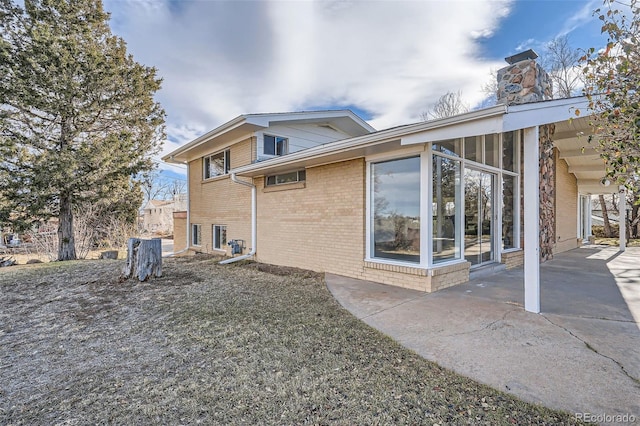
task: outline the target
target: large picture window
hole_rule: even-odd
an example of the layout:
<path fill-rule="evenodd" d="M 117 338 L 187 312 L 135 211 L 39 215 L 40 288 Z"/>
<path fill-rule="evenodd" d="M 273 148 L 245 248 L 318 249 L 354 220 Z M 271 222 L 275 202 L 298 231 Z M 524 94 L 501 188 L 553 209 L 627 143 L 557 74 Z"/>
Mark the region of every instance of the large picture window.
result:
<path fill-rule="evenodd" d="M 210 156 L 204 157 L 203 162 L 204 173 L 203 174 L 204 179 L 208 179 L 214 177 L 224 175 L 229 173 L 230 167 L 230 150 L 226 150 Z"/>
<path fill-rule="evenodd" d="M 371 226 L 372 230 L 371 253 L 372 257 L 420 263 L 420 157 L 407 158 L 371 164 Z"/>
<path fill-rule="evenodd" d="M 460 229 L 459 210 L 462 202 L 461 198 L 461 165 L 460 161 L 433 154 L 432 164 L 433 200 L 433 208 L 432 215 L 433 221 L 432 242 L 433 264 L 460 258 Z"/>

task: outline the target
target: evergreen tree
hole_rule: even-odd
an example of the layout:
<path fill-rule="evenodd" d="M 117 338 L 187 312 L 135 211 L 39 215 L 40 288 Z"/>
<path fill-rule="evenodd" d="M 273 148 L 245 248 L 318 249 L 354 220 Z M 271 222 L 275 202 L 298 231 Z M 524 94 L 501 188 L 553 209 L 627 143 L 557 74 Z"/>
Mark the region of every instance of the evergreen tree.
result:
<path fill-rule="evenodd" d="M 108 25 L 109 15 L 104 11 L 100 0 L 24 0 L 24 8 L 9 0 L 0 0 L 0 191 L 2 212 L 9 212 L 13 225 L 27 225 L 32 222 L 58 216 L 58 260 L 75 259 L 73 220 L 74 207 L 99 200 L 104 200 L 126 188 L 139 191 L 139 185 L 129 185 L 134 175 L 153 169 L 151 155 L 158 152 L 164 136 L 164 112 L 153 96 L 160 89 L 161 80 L 156 77 L 156 69 L 139 64 L 127 53 L 125 42 L 112 34 Z"/>

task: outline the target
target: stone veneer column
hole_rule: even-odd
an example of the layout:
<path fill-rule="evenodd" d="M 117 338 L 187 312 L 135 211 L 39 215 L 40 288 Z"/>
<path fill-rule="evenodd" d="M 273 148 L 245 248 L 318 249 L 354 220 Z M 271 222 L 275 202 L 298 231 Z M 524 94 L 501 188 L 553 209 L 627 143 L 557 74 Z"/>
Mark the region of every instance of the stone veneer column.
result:
<path fill-rule="evenodd" d="M 497 97 L 498 103 L 505 103 L 509 105 L 544 101 L 552 98 L 552 81 L 547 72 L 535 61 L 537 54 L 531 50 L 527 51 L 504 59 L 510 64 L 497 72 L 498 88 Z M 556 127 L 552 124 L 541 125 L 539 129 L 540 205 L 540 254 L 541 262 L 553 258 L 553 248 L 555 244 L 555 173 L 553 135 Z"/>
<path fill-rule="evenodd" d="M 540 258 L 542 262 L 553 258 L 553 249 L 555 245 L 555 200 L 556 190 L 554 152 L 554 148 L 552 139 L 555 131 L 555 125 L 553 124 L 539 126 L 540 156 L 539 158 L 540 172 L 540 212 L 539 216 L 540 242 Z"/>

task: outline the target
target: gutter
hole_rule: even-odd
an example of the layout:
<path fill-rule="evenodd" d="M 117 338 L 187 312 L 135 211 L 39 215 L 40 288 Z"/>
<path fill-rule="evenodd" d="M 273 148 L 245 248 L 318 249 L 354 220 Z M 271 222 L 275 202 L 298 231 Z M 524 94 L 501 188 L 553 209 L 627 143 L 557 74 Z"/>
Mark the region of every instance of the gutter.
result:
<path fill-rule="evenodd" d="M 254 184 L 237 179 L 236 174 L 232 172 L 231 179 L 234 182 L 251 188 L 251 234 L 252 244 L 250 252 L 245 255 L 232 258 L 219 262 L 219 264 L 228 264 L 243 260 L 252 257 L 256 253 L 257 235 L 257 190 Z"/>

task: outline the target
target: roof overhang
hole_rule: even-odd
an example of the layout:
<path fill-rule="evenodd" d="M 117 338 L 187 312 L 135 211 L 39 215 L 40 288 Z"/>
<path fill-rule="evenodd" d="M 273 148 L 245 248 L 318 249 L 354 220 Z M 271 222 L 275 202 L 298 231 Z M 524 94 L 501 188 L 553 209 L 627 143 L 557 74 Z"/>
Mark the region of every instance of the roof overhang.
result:
<path fill-rule="evenodd" d="M 555 124 L 556 128 L 554 143 L 558 149 L 560 158 L 566 160 L 570 172 L 575 175 L 580 194 L 592 194 L 614 192 L 616 188 L 601 183 L 605 174 L 605 167 L 597 152 L 588 143 L 588 135 L 592 132 L 588 117 L 591 113 L 588 100 L 585 96 L 519 105 L 499 105 L 446 118 L 397 127 L 362 136 L 334 142 L 284 156 L 236 168 L 231 172 L 241 176 L 254 177 L 282 172 L 299 168 L 306 168 L 394 151 L 441 140 L 512 131 L 547 124 Z"/>
<path fill-rule="evenodd" d="M 211 151 L 212 144 L 221 149 L 236 142 L 250 137 L 255 132 L 273 125 L 284 125 L 296 123 L 301 124 L 309 124 L 313 123 L 330 125 L 348 134 L 355 135 L 363 135 L 376 131 L 369 124 L 350 110 L 333 110 L 329 111 L 321 111 L 282 113 L 248 114 L 240 116 L 212 130 L 168 154 L 161 159 L 166 162 L 182 164 L 204 155 Z"/>

